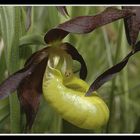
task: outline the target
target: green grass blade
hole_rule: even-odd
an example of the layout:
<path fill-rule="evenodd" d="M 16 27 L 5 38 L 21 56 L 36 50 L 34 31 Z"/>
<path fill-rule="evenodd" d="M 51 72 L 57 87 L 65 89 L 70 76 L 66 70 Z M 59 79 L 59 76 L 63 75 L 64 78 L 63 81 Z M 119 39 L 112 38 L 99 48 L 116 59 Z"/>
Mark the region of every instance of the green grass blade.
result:
<path fill-rule="evenodd" d="M 3 99 L 5 100 L 0 101 L 0 122 L 4 120 L 8 115 L 9 117 L 9 104 L 8 99 Z"/>
<path fill-rule="evenodd" d="M 14 72 L 19 69 L 19 62 L 20 64 L 19 57 L 19 39 L 21 34 L 20 21 L 20 7 L 1 7 L 0 12 L 1 10 L 1 23 L 2 35 L 4 42 L 5 55 L 8 72 L 8 74 L 12 74 Z M 20 108 L 17 96 L 16 94 L 12 94 L 9 99 L 10 99 L 10 117 L 11 133 L 16 133 L 20 132 Z"/>

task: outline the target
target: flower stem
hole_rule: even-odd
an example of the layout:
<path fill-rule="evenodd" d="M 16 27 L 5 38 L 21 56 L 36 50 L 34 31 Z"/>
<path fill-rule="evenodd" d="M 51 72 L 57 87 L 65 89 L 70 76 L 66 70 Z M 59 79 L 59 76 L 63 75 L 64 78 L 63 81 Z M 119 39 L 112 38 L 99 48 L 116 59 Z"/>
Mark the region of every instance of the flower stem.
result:
<path fill-rule="evenodd" d="M 129 126 L 130 124 L 128 114 L 129 114 L 128 110 L 129 112 L 129 106 L 128 102 L 129 98 L 129 94 L 128 90 L 129 92 L 128 83 L 128 70 L 127 65 L 126 67 L 122 72 L 122 81 L 121 79 L 122 83 L 122 88 L 124 95 L 125 96 L 121 97 L 125 99 L 123 100 L 124 99 L 120 100 L 122 101 L 122 109 L 123 107 L 122 111 L 123 119 L 122 118 L 123 122 L 123 130 L 124 132 L 128 132 L 129 130 Z M 123 58 L 126 54 L 127 48 L 127 47 L 125 39 L 122 39 L 122 48 L 121 50 Z M 122 38 L 124 38 L 124 31 L 123 34 Z"/>
<path fill-rule="evenodd" d="M 112 81 L 111 89 L 110 94 L 109 98 L 110 97 L 109 103 L 110 115 L 108 123 L 106 129 L 106 133 L 109 133 L 111 129 L 110 130 L 111 126 L 111 122 L 113 117 L 113 109 L 114 95 L 115 89 L 114 91 L 116 84 L 116 79 L 115 77 Z M 121 21 L 119 24 L 119 26 L 118 41 L 116 49 L 116 51 L 114 61 L 114 65 L 116 63 L 119 56 L 119 54 L 121 50 L 120 48 L 121 48 L 122 37 L 122 33 L 123 25 Z"/>
<path fill-rule="evenodd" d="M 17 96 L 18 95 L 14 93 L 9 97 L 10 103 L 10 121 L 11 129 L 11 133 L 20 133 L 20 109 L 19 102 Z"/>

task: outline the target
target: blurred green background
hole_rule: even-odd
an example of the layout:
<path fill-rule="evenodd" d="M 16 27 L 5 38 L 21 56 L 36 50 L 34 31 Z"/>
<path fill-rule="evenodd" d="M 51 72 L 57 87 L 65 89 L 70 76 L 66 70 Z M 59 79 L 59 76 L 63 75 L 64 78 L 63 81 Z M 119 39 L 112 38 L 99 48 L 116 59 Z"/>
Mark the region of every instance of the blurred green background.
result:
<path fill-rule="evenodd" d="M 32 53 L 45 46 L 40 44 L 41 40 L 47 31 L 61 23 L 77 16 L 90 15 L 95 15 L 105 9 L 107 7 L 99 6 L 67 6 L 67 9 L 70 16 L 66 18 L 60 14 L 54 6 L 47 6 L 19 7 L 10 6 L 6 7 L 0 7 L 0 35 L 1 39 L 0 46 L 0 82 L 12 73 L 23 67 L 23 65 L 26 60 Z M 99 130 L 87 130 L 78 128 L 65 121 L 46 103 L 42 96 L 40 107 L 34 124 L 31 132 L 34 133 L 100 133 L 139 133 L 140 127 L 140 61 L 139 63 L 140 56 L 140 52 L 130 59 L 127 67 L 112 80 L 103 85 L 98 91 L 109 107 L 110 109 L 110 119 L 106 127 Z M 90 33 L 82 35 L 78 34 L 70 34 L 63 40 L 69 42 L 77 48 L 84 58 L 88 68 L 88 75 L 86 81 L 90 84 L 94 81 L 97 76 L 104 72 L 104 71 L 124 58 L 124 57 L 131 49 L 127 42 L 123 25 L 123 21 L 122 19 L 97 29 Z M 15 94 L 1 101 L 0 102 L 0 133 L 22 133 L 24 122 L 25 124 L 24 115 L 20 111 L 18 100 Z M 75 70 L 78 66 L 75 63 Z M 27 42 L 26 37 L 30 39 Z"/>

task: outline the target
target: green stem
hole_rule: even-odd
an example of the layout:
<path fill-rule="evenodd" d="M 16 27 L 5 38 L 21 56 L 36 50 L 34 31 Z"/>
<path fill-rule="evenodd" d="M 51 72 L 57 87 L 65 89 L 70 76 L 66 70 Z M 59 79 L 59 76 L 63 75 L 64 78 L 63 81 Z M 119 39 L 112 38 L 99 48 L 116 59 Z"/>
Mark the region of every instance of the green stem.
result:
<path fill-rule="evenodd" d="M 111 67 L 113 64 L 112 56 L 111 47 L 109 42 L 107 33 L 106 32 L 105 28 L 102 28 L 103 34 L 104 39 L 105 43 L 106 50 L 108 62 L 109 63 L 109 67 Z"/>
<path fill-rule="evenodd" d="M 128 102 L 129 98 L 129 94 L 128 90 L 129 92 L 128 83 L 128 70 L 127 65 L 126 67 L 122 72 L 122 81 L 121 79 L 122 83 L 122 86 L 124 94 L 124 100 L 122 100 L 123 110 L 122 109 L 123 113 L 122 111 L 123 116 L 123 120 L 122 118 L 124 124 L 123 125 L 123 129 L 124 127 L 123 131 L 128 132 L 129 130 L 129 125 L 130 123 L 128 118 L 130 117 L 128 117 L 129 111 L 128 113 L 129 109 L 129 105 Z M 121 50 L 123 58 L 125 55 L 126 57 L 127 47 L 125 39 L 123 39 L 122 42 L 122 48 Z M 123 31 L 123 36 L 122 38 L 125 38 L 124 33 Z"/>
<path fill-rule="evenodd" d="M 111 121 L 113 117 L 113 107 L 114 97 L 114 93 L 115 89 L 114 91 L 116 84 L 116 78 L 112 80 L 111 90 L 110 94 L 109 98 L 110 97 L 109 103 L 110 115 L 108 123 L 106 129 L 106 133 L 109 133 L 110 132 L 111 122 Z M 119 31 L 118 36 L 119 34 L 118 38 L 118 42 L 116 48 L 117 48 L 116 51 L 114 61 L 114 65 L 116 63 L 119 56 L 120 50 L 121 50 L 120 47 L 121 49 L 120 45 L 121 47 L 122 37 L 122 33 L 123 25 L 120 21 L 119 26 Z"/>
<path fill-rule="evenodd" d="M 15 29 L 13 31 L 13 36 L 10 38 L 12 38 L 11 45 L 10 43 L 11 47 L 11 50 L 9 50 L 10 53 L 9 74 L 11 74 L 18 70 L 19 68 L 19 49 L 18 47 L 21 30 L 20 29 L 20 12 L 19 7 L 14 7 L 13 10 L 13 18 L 12 16 L 11 23 L 13 20 L 13 24 L 11 28 Z M 20 121 L 20 105 L 18 99 L 17 94 L 13 94 L 9 97 L 10 103 L 10 121 L 11 129 L 11 133 L 19 133 L 21 131 L 20 124 L 21 124 Z M 10 47 L 9 45 L 9 49 Z"/>
<path fill-rule="evenodd" d="M 35 7 L 31 6 L 31 19 L 30 23 L 31 21 L 30 25 L 31 24 L 28 32 L 29 32 L 30 35 L 33 31 L 34 27 L 34 8 Z"/>
<path fill-rule="evenodd" d="M 107 58 L 109 66 L 110 67 L 113 65 L 112 54 L 109 41 L 108 38 L 105 28 L 102 28 L 103 35 L 105 43 L 106 51 Z M 112 108 L 111 107 L 113 106 L 111 106 L 113 98 L 113 93 L 112 95 L 113 91 L 111 89 L 110 96 L 109 108 L 110 110 L 110 116 L 107 126 L 106 130 L 107 134 L 109 130 L 110 119 L 112 115 Z M 112 82 L 113 86 L 112 84 L 113 87 L 115 83 L 113 82 Z"/>
<path fill-rule="evenodd" d="M 10 121 L 11 129 L 11 133 L 20 133 L 20 109 L 19 102 L 17 96 L 18 95 L 14 93 L 9 97 L 10 103 Z"/>

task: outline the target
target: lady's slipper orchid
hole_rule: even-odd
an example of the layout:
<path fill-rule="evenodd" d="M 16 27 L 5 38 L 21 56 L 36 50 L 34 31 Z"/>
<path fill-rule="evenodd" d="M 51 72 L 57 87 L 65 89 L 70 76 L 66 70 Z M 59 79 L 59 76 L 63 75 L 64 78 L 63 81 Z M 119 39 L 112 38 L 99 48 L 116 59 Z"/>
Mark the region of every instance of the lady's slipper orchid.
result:
<path fill-rule="evenodd" d="M 88 33 L 99 27 L 117 20 L 123 18 L 129 19 L 136 14 L 135 12 L 130 9 L 126 8 L 122 9 L 113 8 L 111 7 L 98 14 L 94 16 L 85 16 L 77 17 L 73 19 L 59 25 L 55 28 L 47 32 L 44 39 L 48 46 L 37 52 L 32 55 L 26 62 L 24 68 L 15 73 L 1 83 L 0 88 L 0 99 L 4 98 L 17 89 L 20 103 L 26 114 L 26 127 L 31 128 L 38 110 L 40 99 L 41 94 L 43 93 L 45 98 L 50 105 L 65 119 L 75 125 L 82 128 L 91 129 L 95 129 L 101 127 L 107 123 L 109 116 L 109 111 L 107 106 L 103 100 L 99 96 L 95 91 L 106 82 L 114 75 L 123 69 L 126 64 L 131 56 L 140 50 L 140 43 L 135 44 L 137 36 L 135 36 L 133 41 L 130 31 L 128 31 L 128 40 L 132 40 L 129 44 L 135 45 L 135 49 L 126 56 L 121 62 L 109 69 L 96 79 L 90 87 L 85 81 L 84 81 L 87 75 L 87 68 L 83 58 L 78 52 L 71 44 L 66 42 L 62 44 L 61 40 L 66 37 L 70 33 L 74 33 L 83 34 Z M 73 60 L 79 61 L 81 65 L 80 74 L 80 78 L 76 77 L 73 71 Z M 64 9 L 63 14 L 68 14 Z M 126 29 L 129 24 L 126 23 Z M 62 13 L 62 9 L 60 9 Z M 93 95 L 90 94 L 93 93 Z"/>

